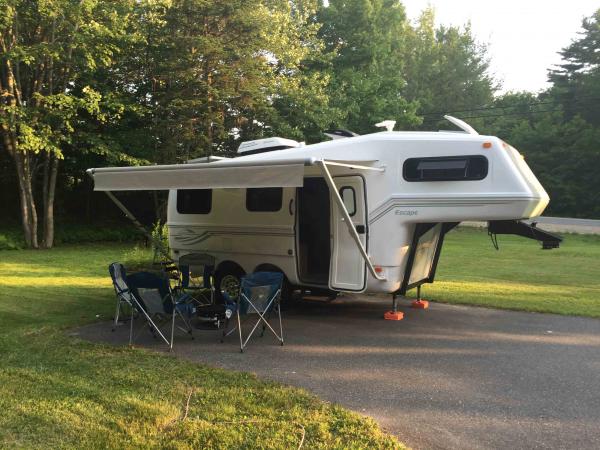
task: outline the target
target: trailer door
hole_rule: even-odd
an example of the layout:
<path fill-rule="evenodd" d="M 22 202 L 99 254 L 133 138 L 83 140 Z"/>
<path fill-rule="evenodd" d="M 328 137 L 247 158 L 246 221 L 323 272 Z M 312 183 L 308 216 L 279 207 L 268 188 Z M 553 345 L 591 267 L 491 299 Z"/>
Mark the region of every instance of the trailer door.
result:
<path fill-rule="evenodd" d="M 331 216 L 332 226 L 332 247 L 330 267 L 329 287 L 334 290 L 353 291 L 363 291 L 366 286 L 366 265 L 358 247 L 352 237 L 336 202 L 332 200 L 331 204 L 332 212 Z M 338 176 L 333 179 L 350 217 L 364 247 L 366 248 L 367 242 L 366 200 L 364 179 L 360 176 Z"/>

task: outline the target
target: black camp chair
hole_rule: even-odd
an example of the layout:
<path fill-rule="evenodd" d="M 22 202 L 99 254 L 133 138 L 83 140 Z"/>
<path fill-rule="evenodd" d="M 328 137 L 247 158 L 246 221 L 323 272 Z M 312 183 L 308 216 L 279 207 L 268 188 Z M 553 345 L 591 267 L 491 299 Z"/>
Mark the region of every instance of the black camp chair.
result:
<path fill-rule="evenodd" d="M 201 305 L 211 305 L 215 303 L 214 273 L 215 263 L 215 258 L 210 255 L 199 253 L 191 253 L 179 257 L 178 266 L 181 276 L 179 289 L 189 295 Z"/>
<path fill-rule="evenodd" d="M 262 325 L 261 338 L 268 327 L 282 346 L 284 344 L 280 303 L 283 278 L 283 274 L 279 272 L 256 272 L 245 276 L 241 280 L 240 292 L 236 308 L 237 324 L 230 330 L 227 323 L 223 333 L 223 338 L 238 330 L 240 341 L 240 351 L 243 352 L 249 341 L 260 325 Z M 244 338 L 242 329 L 242 316 L 247 316 L 251 329 Z M 277 313 L 279 325 L 278 333 L 269 322 L 273 311 Z M 232 299 L 226 293 L 222 293 L 228 303 L 233 303 Z M 251 317 L 257 318 L 252 326 Z"/>
<path fill-rule="evenodd" d="M 117 312 L 115 320 L 115 325 L 124 302 L 131 308 L 129 345 L 132 345 L 134 340 L 134 319 L 136 315 L 142 318 L 154 336 L 159 337 L 172 349 L 174 340 L 174 333 L 176 325 L 176 317 L 180 318 L 185 326 L 176 326 L 188 334 L 193 338 L 190 319 L 196 312 L 195 303 L 188 294 L 177 294 L 171 289 L 168 278 L 148 272 L 139 272 L 127 275 L 122 264 L 113 263 L 109 266 L 109 270 L 117 296 Z M 171 322 L 170 339 L 166 337 L 161 328 L 169 318 Z"/>

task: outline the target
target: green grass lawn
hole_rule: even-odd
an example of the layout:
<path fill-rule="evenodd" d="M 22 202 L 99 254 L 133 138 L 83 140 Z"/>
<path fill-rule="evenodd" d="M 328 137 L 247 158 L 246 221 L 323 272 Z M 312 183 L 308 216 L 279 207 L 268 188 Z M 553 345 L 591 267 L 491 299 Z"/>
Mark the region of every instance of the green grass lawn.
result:
<path fill-rule="evenodd" d="M 466 228 L 458 228 L 447 235 L 439 263 L 435 283 L 422 287 L 422 296 L 428 299 L 448 303 L 478 305 L 499 308 L 594 317 L 600 317 L 600 236 L 566 234 L 559 249 L 545 250 L 535 241 L 515 236 L 498 236 L 500 250 L 494 250 L 486 231 Z"/>
<path fill-rule="evenodd" d="M 140 256 L 123 245 L 92 244 L 60 247 L 50 251 L 0 251 L 0 430 L 0 447 L 87 448 L 163 447 L 170 448 L 296 448 L 305 432 L 304 448 L 402 448 L 395 439 L 383 433 L 373 421 L 319 400 L 304 391 L 258 380 L 254 376 L 212 369 L 141 349 L 116 348 L 85 342 L 68 336 L 68 328 L 84 323 L 111 318 L 114 298 L 107 273 L 108 263 L 133 255 L 134 259 Z M 436 301 L 565 314 L 600 317 L 600 237 L 567 235 L 560 249 L 542 252 L 537 243 L 522 238 L 499 236 L 500 252 L 493 249 L 485 231 L 459 228 L 448 235 L 439 265 L 436 283 L 423 287 L 424 297 Z M 180 420 L 190 392 L 189 411 L 186 420 Z"/>
<path fill-rule="evenodd" d="M 336 406 L 324 402 L 301 390 L 259 380 L 250 374 L 234 373 L 205 367 L 141 349 L 116 348 L 85 342 L 68 336 L 68 329 L 78 324 L 111 317 L 114 298 L 107 272 L 109 262 L 122 259 L 126 249 L 123 245 L 94 245 L 55 248 L 51 251 L 0 251 L 0 439 L 0 448 L 285 448 L 296 449 L 305 433 L 304 448 L 403 448 L 394 438 L 382 432 L 373 421 Z M 189 397 L 189 410 L 185 421 L 181 419 Z"/>

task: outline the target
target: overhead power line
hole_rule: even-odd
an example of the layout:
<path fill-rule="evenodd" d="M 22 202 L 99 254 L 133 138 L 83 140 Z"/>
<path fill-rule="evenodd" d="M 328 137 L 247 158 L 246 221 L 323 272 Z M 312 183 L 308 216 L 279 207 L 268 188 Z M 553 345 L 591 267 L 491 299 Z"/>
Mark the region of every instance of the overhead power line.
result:
<path fill-rule="evenodd" d="M 500 109 L 508 109 L 522 107 L 527 107 L 551 104 L 561 105 L 564 104 L 557 100 L 544 100 L 546 101 L 541 101 L 517 104 L 518 105 L 504 106 L 483 106 L 475 108 L 447 111 L 429 112 L 417 113 L 421 116 L 440 115 L 446 114 L 467 113 L 481 111 L 486 111 Z M 568 104 L 579 103 L 585 101 L 600 100 L 600 97 L 595 95 L 588 96 L 582 96 L 564 103 Z"/>
<path fill-rule="evenodd" d="M 502 117 L 521 116 L 533 115 L 542 114 L 561 111 L 563 108 L 549 108 L 551 109 L 546 109 L 534 111 L 529 111 L 513 112 L 494 114 L 464 116 L 458 117 L 461 119 L 470 119 Z M 432 118 L 428 118 L 423 121 L 423 123 L 435 123 L 440 121 L 441 119 Z M 592 109 L 588 108 L 581 108 L 581 107 L 576 110 L 581 112 Z"/>

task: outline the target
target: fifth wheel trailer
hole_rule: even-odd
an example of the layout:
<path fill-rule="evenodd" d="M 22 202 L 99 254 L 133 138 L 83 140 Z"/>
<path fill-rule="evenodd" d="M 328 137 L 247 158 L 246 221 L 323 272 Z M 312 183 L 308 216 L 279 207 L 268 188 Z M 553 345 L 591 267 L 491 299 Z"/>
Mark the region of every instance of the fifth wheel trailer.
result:
<path fill-rule="evenodd" d="M 517 150 L 496 137 L 480 135 L 460 120 L 449 118 L 468 132 L 381 132 L 305 145 L 283 138 L 270 138 L 242 143 L 235 158 L 204 158 L 174 165 L 88 169 L 98 191 L 169 190 L 168 217 L 169 243 L 174 261 L 189 254 L 206 254 L 215 259 L 217 290 L 236 291 L 241 275 L 258 270 L 275 270 L 283 272 L 288 283 L 293 287 L 327 289 L 333 291 L 405 294 L 408 289 L 433 281 L 445 234 L 462 221 L 489 221 L 491 232 L 517 234 L 539 240 L 545 248 L 558 247 L 560 238 L 519 221 L 540 216 L 549 202 L 548 195 Z"/>

